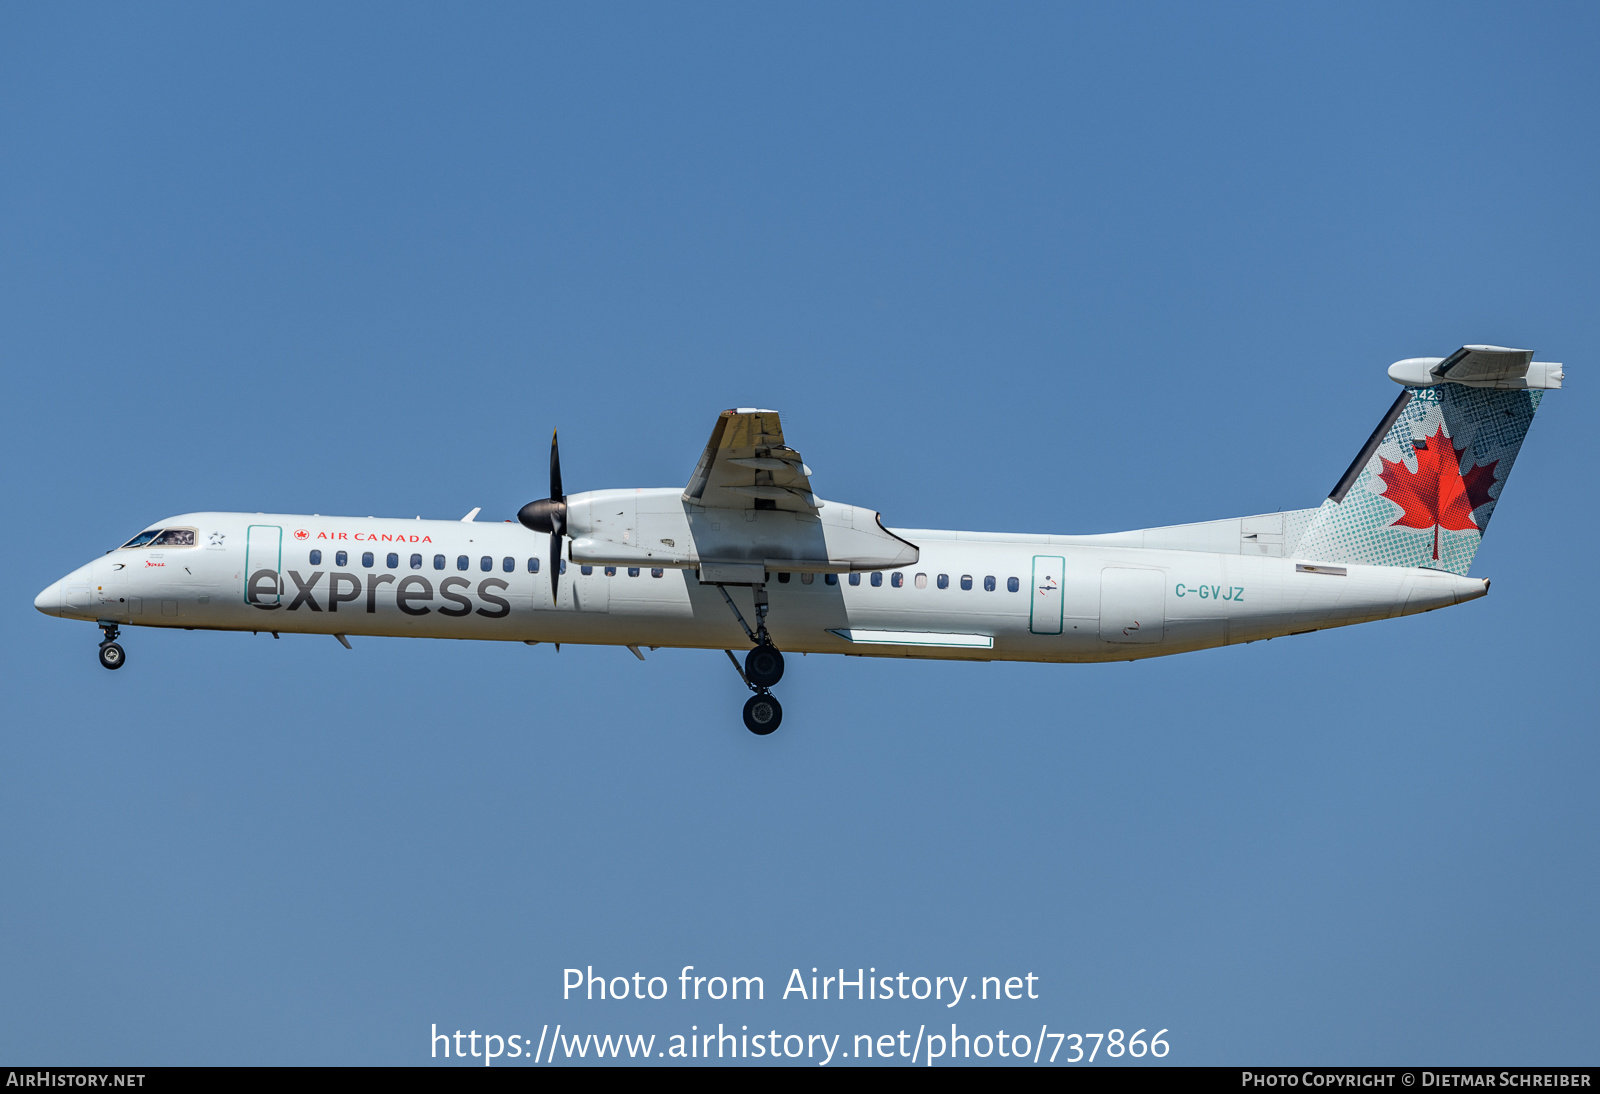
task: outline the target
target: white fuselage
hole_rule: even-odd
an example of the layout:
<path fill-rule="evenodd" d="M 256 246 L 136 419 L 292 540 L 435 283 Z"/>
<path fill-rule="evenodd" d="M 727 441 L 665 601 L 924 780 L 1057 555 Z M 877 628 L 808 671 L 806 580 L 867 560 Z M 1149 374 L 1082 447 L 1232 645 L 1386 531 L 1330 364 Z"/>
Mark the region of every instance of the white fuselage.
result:
<path fill-rule="evenodd" d="M 158 526 L 194 529 L 195 545 L 114 549 L 41 592 L 35 606 L 50 615 L 121 624 L 228 630 L 730 649 L 748 647 L 748 639 L 716 586 L 700 583 L 695 568 L 568 565 L 552 600 L 547 537 L 517 524 L 207 512 L 181 515 Z M 1067 542 L 1068 537 L 891 529 L 920 550 L 914 565 L 859 573 L 786 572 L 768 563 L 769 627 L 774 643 L 784 651 L 977 660 L 1080 662 L 1127 660 L 1245 642 L 1430 610 L 1485 595 L 1488 582 L 1432 570 L 1358 565 L 1317 565 L 1315 560 Z M 751 588 L 724 585 L 748 620 L 754 624 Z"/>

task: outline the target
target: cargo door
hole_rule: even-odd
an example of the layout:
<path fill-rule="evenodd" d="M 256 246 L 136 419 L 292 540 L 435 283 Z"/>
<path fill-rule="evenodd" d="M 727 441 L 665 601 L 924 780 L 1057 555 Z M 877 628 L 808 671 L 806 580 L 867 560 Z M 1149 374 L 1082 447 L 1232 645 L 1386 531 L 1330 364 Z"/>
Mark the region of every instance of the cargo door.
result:
<path fill-rule="evenodd" d="M 1150 644 L 1160 642 L 1164 636 L 1164 606 L 1165 572 L 1158 570 L 1123 568 L 1106 568 L 1101 571 L 1100 638 L 1106 642 L 1126 644 Z"/>
<path fill-rule="evenodd" d="M 1035 634 L 1058 635 L 1063 632 L 1065 559 L 1060 556 L 1034 556 L 1032 571 L 1032 590 L 1030 614 L 1030 631 Z"/>
<path fill-rule="evenodd" d="M 282 530 L 280 526 L 250 525 L 247 530 L 243 599 L 248 603 L 275 606 L 280 605 L 283 589 L 281 570 Z"/>

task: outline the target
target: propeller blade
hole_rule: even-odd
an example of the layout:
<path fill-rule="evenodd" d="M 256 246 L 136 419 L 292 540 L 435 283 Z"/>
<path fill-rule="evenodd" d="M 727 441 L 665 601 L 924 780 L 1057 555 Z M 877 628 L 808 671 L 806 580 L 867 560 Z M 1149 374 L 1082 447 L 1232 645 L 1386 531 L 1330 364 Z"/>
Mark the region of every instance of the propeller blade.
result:
<path fill-rule="evenodd" d="M 527 529 L 550 533 L 550 577 L 553 600 L 558 596 L 562 538 L 565 534 L 567 525 L 566 499 L 563 491 L 557 434 L 553 429 L 550 464 L 550 497 L 525 504 L 518 513 L 518 521 Z"/>
<path fill-rule="evenodd" d="M 560 466 L 557 431 L 553 429 L 550 465 L 550 498 L 563 501 L 565 497 L 563 491 Z"/>

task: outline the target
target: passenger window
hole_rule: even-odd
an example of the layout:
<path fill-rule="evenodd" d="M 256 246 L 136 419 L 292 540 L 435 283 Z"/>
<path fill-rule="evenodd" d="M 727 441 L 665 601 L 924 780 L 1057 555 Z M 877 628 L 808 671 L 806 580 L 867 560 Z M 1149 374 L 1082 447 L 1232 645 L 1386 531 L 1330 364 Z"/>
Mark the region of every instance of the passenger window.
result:
<path fill-rule="evenodd" d="M 464 571 L 468 569 L 470 564 L 469 556 L 461 555 L 457 557 L 457 571 Z"/>
<path fill-rule="evenodd" d="M 639 577 L 641 572 L 641 567 L 628 567 L 628 577 Z"/>
<path fill-rule="evenodd" d="M 904 574 L 901 572 L 896 572 L 891 575 L 891 586 L 897 588 L 903 587 L 904 581 Z"/>
<path fill-rule="evenodd" d="M 141 533 L 123 545 L 124 549 L 141 547 L 148 545 L 161 534 L 161 530 L 157 529 Z"/>
<path fill-rule="evenodd" d="M 483 572 L 492 572 L 494 566 L 494 562 L 491 556 L 482 556 L 480 559 L 480 570 Z"/>
<path fill-rule="evenodd" d="M 165 546 L 195 546 L 195 531 L 187 529 L 169 529 L 162 532 L 150 545 L 154 547 Z"/>
<path fill-rule="evenodd" d="M 829 573 L 824 575 L 825 584 L 831 586 L 836 586 L 838 583 L 838 575 L 833 573 Z"/>
<path fill-rule="evenodd" d="M 939 574 L 937 578 L 937 587 L 940 589 L 947 589 L 949 586 L 949 579 L 947 574 Z"/>
<path fill-rule="evenodd" d="M 536 557 L 530 557 L 527 561 L 527 568 L 529 573 L 538 573 L 540 570 L 540 560 Z"/>
<path fill-rule="evenodd" d="M 973 587 L 973 579 L 971 575 L 962 575 L 960 582 L 960 588 L 964 591 L 970 591 Z"/>
<path fill-rule="evenodd" d="M 593 565 L 581 565 L 580 569 L 581 575 L 593 575 Z"/>
<path fill-rule="evenodd" d="M 410 568 L 414 570 L 422 568 L 423 562 L 423 556 L 420 554 L 411 554 L 409 562 Z"/>
<path fill-rule="evenodd" d="M 872 572 L 870 576 L 870 583 L 872 587 L 881 587 L 883 583 L 883 576 L 881 572 Z"/>
<path fill-rule="evenodd" d="M 1020 587 L 1020 580 L 1016 577 L 1009 577 L 1007 580 L 1007 590 L 1014 593 L 1019 591 Z"/>
<path fill-rule="evenodd" d="M 778 579 L 779 583 L 789 583 L 791 576 L 789 572 L 780 572 L 778 575 Z"/>
<path fill-rule="evenodd" d="M 336 565 L 343 567 L 348 564 L 348 552 L 341 550 L 336 553 L 335 558 Z"/>
<path fill-rule="evenodd" d="M 362 566 L 369 569 L 373 567 L 375 559 L 373 552 L 364 552 L 362 556 Z"/>
<path fill-rule="evenodd" d="M 983 587 L 985 591 L 992 592 L 996 591 L 996 579 L 993 575 L 984 577 Z"/>
<path fill-rule="evenodd" d="M 815 573 L 801 573 L 801 583 L 808 585 L 814 583 Z"/>
<path fill-rule="evenodd" d="M 855 586 L 859 586 L 861 582 L 861 576 L 859 573 L 851 572 L 848 579 L 850 585 Z"/>
<path fill-rule="evenodd" d="M 611 577 L 616 575 L 617 569 L 615 566 L 608 566 L 604 567 L 604 576 Z"/>
<path fill-rule="evenodd" d="M 568 563 L 566 559 L 561 559 L 559 562 L 558 572 L 562 575 L 566 574 L 568 570 Z"/>
<path fill-rule="evenodd" d="M 309 552 L 309 561 L 312 566 L 321 565 L 322 554 L 320 550 L 314 549 Z"/>
<path fill-rule="evenodd" d="M 399 567 L 399 554 L 391 552 L 387 554 L 386 561 L 386 568 L 395 569 Z"/>
<path fill-rule="evenodd" d="M 927 585 L 927 575 L 924 573 L 919 573 L 915 575 L 915 586 L 919 589 L 924 589 Z"/>
<path fill-rule="evenodd" d="M 440 554 L 436 554 L 433 559 L 433 568 L 436 570 L 444 570 L 446 567 L 446 559 L 444 555 Z"/>
<path fill-rule="evenodd" d="M 664 568 L 651 568 L 651 578 L 660 578 L 664 577 Z"/>
<path fill-rule="evenodd" d="M 515 571 L 515 559 L 510 556 L 503 557 L 502 568 L 505 573 L 511 573 Z"/>

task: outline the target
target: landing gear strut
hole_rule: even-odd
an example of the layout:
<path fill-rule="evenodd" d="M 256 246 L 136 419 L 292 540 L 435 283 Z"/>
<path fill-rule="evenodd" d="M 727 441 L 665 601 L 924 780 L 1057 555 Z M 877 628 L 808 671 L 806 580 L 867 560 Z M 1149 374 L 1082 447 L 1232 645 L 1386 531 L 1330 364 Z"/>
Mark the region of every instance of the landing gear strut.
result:
<path fill-rule="evenodd" d="M 120 633 L 117 623 L 102 621 L 99 625 L 103 632 L 104 637 L 99 647 L 98 658 L 103 667 L 109 670 L 120 668 L 125 662 L 125 651 L 116 641 Z"/>
<path fill-rule="evenodd" d="M 752 586 L 758 624 L 753 632 L 724 587 L 718 584 L 718 589 L 755 647 L 746 654 L 743 669 L 731 651 L 725 651 L 744 682 L 754 694 L 743 707 L 743 719 L 747 729 L 758 735 L 771 734 L 782 722 L 782 706 L 769 690 L 781 680 L 784 672 L 784 658 L 772 642 L 765 625 L 765 619 L 769 605 L 764 583 Z"/>

